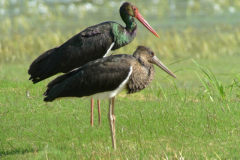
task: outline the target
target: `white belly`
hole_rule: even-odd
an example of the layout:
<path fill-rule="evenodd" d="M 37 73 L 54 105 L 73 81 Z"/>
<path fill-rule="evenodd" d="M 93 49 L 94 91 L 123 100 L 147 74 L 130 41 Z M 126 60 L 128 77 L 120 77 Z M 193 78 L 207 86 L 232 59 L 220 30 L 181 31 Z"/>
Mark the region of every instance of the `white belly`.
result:
<path fill-rule="evenodd" d="M 114 46 L 115 42 L 113 42 L 103 57 L 105 57 L 110 55 L 115 51 L 111 51 L 112 47 Z"/>
<path fill-rule="evenodd" d="M 112 54 L 113 54 L 114 51 L 109 51 L 108 53 L 103 56 L 106 57 Z"/>

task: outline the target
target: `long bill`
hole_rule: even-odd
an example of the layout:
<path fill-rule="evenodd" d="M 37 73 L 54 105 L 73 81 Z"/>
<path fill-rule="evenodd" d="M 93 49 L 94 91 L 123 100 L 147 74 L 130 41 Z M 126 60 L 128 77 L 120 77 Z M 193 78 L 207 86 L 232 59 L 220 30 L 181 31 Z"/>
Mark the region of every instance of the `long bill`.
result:
<path fill-rule="evenodd" d="M 162 69 L 167 73 L 173 77 L 177 79 L 177 77 L 163 64 L 155 55 L 153 58 L 152 56 L 153 62 L 153 63 L 160 67 Z"/>
<path fill-rule="evenodd" d="M 135 18 L 136 18 L 150 31 L 159 38 L 159 36 L 154 30 L 143 17 L 138 11 L 136 14 L 135 12 Z"/>

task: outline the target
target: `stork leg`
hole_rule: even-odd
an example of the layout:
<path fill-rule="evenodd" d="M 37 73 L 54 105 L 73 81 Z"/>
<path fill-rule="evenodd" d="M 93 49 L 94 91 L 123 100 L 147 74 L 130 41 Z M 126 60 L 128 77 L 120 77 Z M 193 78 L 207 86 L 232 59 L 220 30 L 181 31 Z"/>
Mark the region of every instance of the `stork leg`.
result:
<path fill-rule="evenodd" d="M 101 115 L 100 104 L 100 100 L 97 100 L 98 106 L 98 116 L 99 126 L 101 126 Z"/>
<path fill-rule="evenodd" d="M 114 105 L 115 97 L 111 98 L 109 100 L 109 122 L 111 131 L 112 143 L 114 149 L 116 150 L 116 146 L 115 131 L 115 122 L 116 118 L 115 120 L 114 109 Z"/>
<path fill-rule="evenodd" d="M 90 123 L 93 128 L 93 109 L 94 101 L 95 100 L 91 99 L 91 114 Z"/>
<path fill-rule="evenodd" d="M 94 99 L 91 99 L 91 114 L 90 123 L 93 128 L 93 111 L 94 107 L 93 109 L 94 103 Z M 101 117 L 100 104 L 100 100 L 97 100 L 98 106 L 98 118 L 99 124 L 101 127 Z"/>

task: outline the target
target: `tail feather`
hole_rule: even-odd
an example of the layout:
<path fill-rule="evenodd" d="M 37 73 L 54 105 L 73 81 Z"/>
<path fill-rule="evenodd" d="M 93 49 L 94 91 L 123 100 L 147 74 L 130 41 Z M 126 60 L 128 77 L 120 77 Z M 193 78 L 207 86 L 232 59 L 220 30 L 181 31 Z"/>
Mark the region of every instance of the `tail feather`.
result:
<path fill-rule="evenodd" d="M 38 58 L 33 61 L 29 68 L 28 73 L 30 76 L 29 80 L 33 80 L 32 81 L 34 84 L 39 82 L 56 74 L 58 74 L 52 71 L 49 71 L 49 64 L 48 66 L 49 60 L 49 56 L 51 56 L 51 54 L 57 51 L 59 47 L 57 47 L 52 49 L 51 49 L 45 52 L 38 57 Z"/>
<path fill-rule="evenodd" d="M 44 100 L 46 102 L 52 102 L 54 100 L 51 100 L 47 97 L 45 97 Z"/>
<path fill-rule="evenodd" d="M 44 101 L 49 102 L 53 101 L 54 100 L 56 99 L 53 97 L 57 96 L 55 94 L 51 95 L 49 95 L 49 92 L 56 86 L 60 83 L 61 83 L 74 74 L 78 72 L 75 70 L 74 70 L 70 72 L 65 74 L 58 77 L 52 81 L 47 85 L 47 89 L 44 93 L 43 95 L 47 97 L 44 98 Z M 63 88 L 58 88 L 56 91 L 56 87 L 54 92 L 58 93 L 57 92 L 57 90 L 61 90 Z"/>

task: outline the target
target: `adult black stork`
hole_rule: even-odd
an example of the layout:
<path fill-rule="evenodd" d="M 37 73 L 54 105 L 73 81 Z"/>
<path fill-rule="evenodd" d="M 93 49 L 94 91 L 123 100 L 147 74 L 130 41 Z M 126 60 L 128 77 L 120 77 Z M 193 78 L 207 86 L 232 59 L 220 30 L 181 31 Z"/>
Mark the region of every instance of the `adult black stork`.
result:
<path fill-rule="evenodd" d="M 87 63 L 91 61 L 95 60 L 99 58 L 105 57 L 111 54 L 116 50 L 128 44 L 133 40 L 137 33 L 137 25 L 135 21 L 134 22 L 134 17 L 140 21 L 143 25 L 155 35 L 159 37 L 158 35 L 146 21 L 141 15 L 138 11 L 137 7 L 131 3 L 125 1 L 120 8 L 120 13 L 122 20 L 126 23 L 126 28 L 115 22 L 111 22 L 111 21 L 98 24 L 87 28 L 70 39 L 60 46 L 49 50 L 45 52 L 32 62 L 28 71 L 28 74 L 30 74 L 30 79 L 34 84 L 52 76 L 58 73 L 66 73 Z M 92 119 L 93 105 L 93 100 L 91 100 L 91 124 L 93 125 Z M 100 112 L 100 101 L 98 101 L 98 109 Z"/>
<path fill-rule="evenodd" d="M 115 55 L 107 57 L 90 62 L 79 68 L 64 75 L 58 77 L 47 85 L 47 89 L 44 95 L 46 96 L 43 101 L 50 102 L 55 100 L 55 99 L 67 97 L 86 97 L 94 99 L 109 99 L 109 120 L 111 131 L 112 140 L 113 148 L 116 149 L 115 136 L 115 127 L 114 104 L 114 100 L 115 96 L 123 90 L 126 89 L 128 93 L 134 93 L 140 91 L 144 88 L 151 83 L 155 75 L 154 67 L 151 63 L 155 64 L 169 74 L 175 78 L 177 78 L 156 56 L 154 52 L 149 48 L 143 46 L 139 46 L 133 54 L 133 56 L 124 54 L 120 55 Z M 96 79 L 96 74 L 98 76 Z"/>

